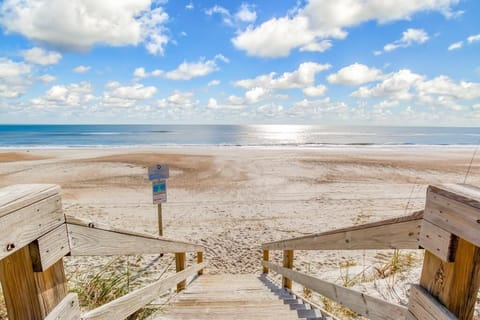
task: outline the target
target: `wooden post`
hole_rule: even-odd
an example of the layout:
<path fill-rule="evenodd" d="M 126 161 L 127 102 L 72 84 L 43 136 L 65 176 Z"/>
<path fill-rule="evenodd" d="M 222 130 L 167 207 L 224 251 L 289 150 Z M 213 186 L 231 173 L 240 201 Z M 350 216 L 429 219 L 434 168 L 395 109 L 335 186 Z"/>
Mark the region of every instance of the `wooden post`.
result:
<path fill-rule="evenodd" d="M 34 272 L 33 270 L 29 247 L 27 246 L 0 261 L 0 279 L 3 287 L 8 316 L 10 320 L 31 319 L 44 319 L 48 314 L 67 294 L 66 284 L 66 280 L 63 269 L 63 264 L 62 259 L 43 272 Z"/>
<path fill-rule="evenodd" d="M 197 263 L 199 264 L 203 262 L 203 252 L 197 252 Z M 201 275 L 203 275 L 203 269 L 202 269 L 200 270 L 199 270 L 197 274 L 200 276 Z"/>
<path fill-rule="evenodd" d="M 480 189 L 464 185 L 449 185 L 437 187 L 429 187 L 427 193 L 427 199 L 424 219 L 442 232 L 435 232 L 447 241 L 437 240 L 435 244 L 425 241 L 420 243 L 425 249 L 424 263 L 419 284 L 425 289 L 460 320 L 472 319 L 480 283 Z M 412 302 L 409 307 L 410 312 L 414 313 L 416 303 Z"/>
<path fill-rule="evenodd" d="M 158 222 L 159 236 L 163 236 L 163 229 L 162 206 L 161 204 L 158 204 Z"/>
<path fill-rule="evenodd" d="M 291 269 L 293 268 L 293 263 L 294 251 L 292 250 L 284 250 L 283 253 L 283 267 Z M 292 280 L 287 278 L 284 275 L 282 278 L 282 286 L 283 288 L 292 289 Z"/>
<path fill-rule="evenodd" d="M 175 253 L 176 263 L 176 272 L 179 272 L 185 269 L 186 257 L 186 253 L 184 252 L 180 252 L 182 253 Z M 177 292 L 179 292 L 185 289 L 186 285 L 186 280 L 183 280 L 177 284 Z"/>
<path fill-rule="evenodd" d="M 268 262 L 269 260 L 269 250 L 263 250 L 263 261 L 264 261 Z M 270 271 L 269 270 L 267 267 L 263 266 L 263 271 L 261 271 L 265 274 L 266 274 Z"/>

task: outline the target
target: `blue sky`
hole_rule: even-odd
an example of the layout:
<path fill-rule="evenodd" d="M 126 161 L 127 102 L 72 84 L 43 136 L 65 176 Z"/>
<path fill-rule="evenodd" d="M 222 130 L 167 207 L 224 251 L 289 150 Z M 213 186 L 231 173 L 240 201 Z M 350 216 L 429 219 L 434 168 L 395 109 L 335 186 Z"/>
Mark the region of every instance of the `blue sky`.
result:
<path fill-rule="evenodd" d="M 365 0 L 257 1 L 253 2 L 229 1 L 69 0 L 2 0 L 0 6 L 0 123 L 228 123 L 243 124 L 258 123 L 479 126 L 480 120 L 480 0 L 411 0 L 399 1 Z"/>

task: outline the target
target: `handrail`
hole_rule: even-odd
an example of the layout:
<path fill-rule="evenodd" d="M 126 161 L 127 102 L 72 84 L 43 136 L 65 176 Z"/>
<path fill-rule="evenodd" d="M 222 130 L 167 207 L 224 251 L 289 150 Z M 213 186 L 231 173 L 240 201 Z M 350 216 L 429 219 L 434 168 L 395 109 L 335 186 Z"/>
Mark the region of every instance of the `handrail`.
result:
<path fill-rule="evenodd" d="M 112 228 L 111 227 L 70 216 L 66 216 L 66 220 L 70 243 L 70 255 L 74 256 L 83 255 L 124 255 L 147 254 L 165 253 L 186 252 L 203 252 L 206 248 L 200 245 L 184 242 L 171 240 L 150 235 L 138 233 Z"/>
<path fill-rule="evenodd" d="M 371 319 L 398 319 L 402 318 L 415 319 L 472 319 L 480 282 L 480 188 L 464 185 L 451 185 L 428 186 L 425 210 L 413 213 L 412 215 L 300 237 L 263 244 L 263 272 L 268 273 L 270 269 L 282 275 L 282 286 L 291 289 L 293 280 Z M 425 249 L 424 262 L 419 286 L 412 286 L 408 308 L 386 302 L 338 285 L 315 278 L 293 270 L 293 262 L 294 250 L 324 250 L 393 249 Z M 269 262 L 269 250 L 283 250 L 283 267 Z"/>
<path fill-rule="evenodd" d="M 263 244 L 261 249 L 268 250 L 345 250 L 368 249 L 418 249 L 418 238 L 423 217 L 423 210 L 419 210 L 410 215 L 344 228 L 334 230 L 290 239 L 277 241 Z"/>
<path fill-rule="evenodd" d="M 191 243 L 172 240 L 113 228 L 109 226 L 70 216 L 65 216 L 62 212 L 60 187 L 56 185 L 15 185 L 0 189 L 0 274 L 8 315 L 11 319 L 79 319 L 80 313 L 77 294 L 68 294 L 63 265 L 63 257 L 67 255 L 123 255 L 175 253 L 176 263 L 176 274 L 166 279 L 159 280 L 85 314 L 85 319 L 118 319 L 129 315 L 154 299 L 157 292 L 177 286 L 177 291 L 184 290 L 187 278 L 195 274 L 201 275 L 206 265 L 203 261 L 204 246 Z M 197 252 L 197 264 L 186 269 L 186 252 Z"/>
<path fill-rule="evenodd" d="M 263 261 L 262 265 L 322 295 L 328 298 L 338 302 L 359 314 L 373 319 L 384 320 L 382 319 L 390 320 L 404 319 L 408 310 L 406 307 L 391 303 L 385 301 L 351 289 L 307 275 L 303 273 L 279 266 L 272 263 Z"/>
<path fill-rule="evenodd" d="M 156 282 L 142 288 L 138 289 L 84 314 L 81 317 L 82 320 L 111 320 L 124 319 L 149 303 L 159 296 L 162 292 L 167 290 L 190 277 L 195 275 L 199 271 L 205 267 L 205 263 L 200 263 L 175 274 L 169 278 L 157 280 Z"/>

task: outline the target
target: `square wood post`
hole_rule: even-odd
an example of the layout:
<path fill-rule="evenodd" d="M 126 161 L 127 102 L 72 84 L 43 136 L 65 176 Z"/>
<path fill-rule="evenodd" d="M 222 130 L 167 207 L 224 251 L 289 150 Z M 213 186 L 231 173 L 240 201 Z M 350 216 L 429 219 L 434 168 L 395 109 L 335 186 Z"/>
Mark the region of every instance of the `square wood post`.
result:
<path fill-rule="evenodd" d="M 422 230 L 420 236 L 420 244 L 425 250 L 425 256 L 420 281 L 421 288 L 413 288 L 416 294 L 410 297 L 409 306 L 409 311 L 417 319 L 432 318 L 438 318 L 431 310 L 439 311 L 444 307 L 449 310 L 442 313 L 442 315 L 449 312 L 461 320 L 472 319 L 475 305 L 480 285 L 480 189 L 465 185 L 443 185 L 441 186 L 429 186 L 427 193 L 427 199 Z M 416 298 L 424 288 L 428 297 L 434 297 L 426 302 Z M 436 302 L 441 302 L 440 307 L 434 308 Z"/>
<path fill-rule="evenodd" d="M 185 269 L 186 259 L 186 254 L 185 252 L 181 252 L 179 253 L 175 253 L 176 263 L 176 272 L 179 272 Z M 186 285 L 186 280 L 183 280 L 177 284 L 177 292 L 179 292 L 185 289 Z"/>
<path fill-rule="evenodd" d="M 263 261 L 264 261 L 268 262 L 269 260 L 269 250 L 263 250 Z M 267 267 L 263 266 L 263 270 L 261 271 L 265 274 L 268 274 L 269 270 Z"/>
<path fill-rule="evenodd" d="M 203 262 L 203 252 L 197 252 L 197 263 L 199 264 Z M 198 271 L 197 275 L 203 275 L 204 270 L 202 269 Z"/>
<path fill-rule="evenodd" d="M 291 269 L 293 268 L 293 264 L 294 252 L 293 250 L 284 250 L 283 253 L 283 267 Z M 282 286 L 283 288 L 292 289 L 292 280 L 287 278 L 284 275 L 282 278 Z"/>
<path fill-rule="evenodd" d="M 67 295 L 66 280 L 63 267 L 63 261 L 59 260 L 49 268 L 42 272 L 34 272 L 33 270 L 29 247 L 27 246 L 5 258 L 0 261 L 0 279 L 2 284 L 8 316 L 10 320 L 35 319 L 44 319 L 53 309 Z"/>

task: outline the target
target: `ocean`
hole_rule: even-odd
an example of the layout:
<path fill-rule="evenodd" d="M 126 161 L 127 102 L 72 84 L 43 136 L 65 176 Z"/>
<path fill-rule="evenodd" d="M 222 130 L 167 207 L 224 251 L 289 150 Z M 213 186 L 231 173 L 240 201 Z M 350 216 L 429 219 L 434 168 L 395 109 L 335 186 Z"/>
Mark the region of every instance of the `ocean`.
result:
<path fill-rule="evenodd" d="M 480 128 L 442 127 L 389 127 L 367 126 L 334 126 L 312 125 L 0 125 L 0 148 L 54 148 L 87 147 L 178 146 L 229 146 L 252 147 L 297 147 L 312 148 L 324 146 L 342 146 L 411 145 L 478 145 L 480 141 Z"/>

